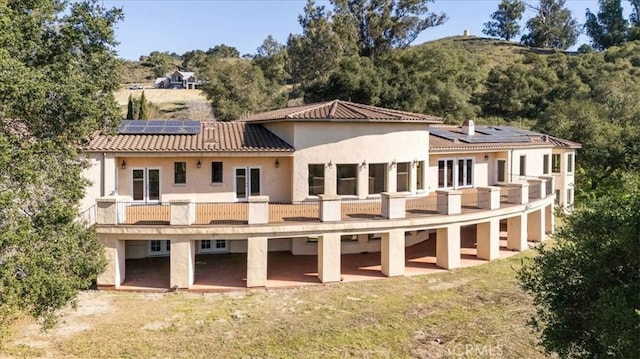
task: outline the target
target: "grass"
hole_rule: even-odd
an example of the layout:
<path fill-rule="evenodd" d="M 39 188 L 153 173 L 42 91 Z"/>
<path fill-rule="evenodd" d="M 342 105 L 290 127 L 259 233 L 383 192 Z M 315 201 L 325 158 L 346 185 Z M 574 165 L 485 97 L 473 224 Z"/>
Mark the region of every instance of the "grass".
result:
<path fill-rule="evenodd" d="M 179 358 L 202 357 L 289 358 L 358 358 L 507 357 L 542 358 L 534 335 L 525 323 L 533 313 L 529 296 L 520 290 L 516 282 L 514 268 L 519 268 L 521 259 L 532 254 L 526 253 L 480 266 L 455 270 L 440 274 L 277 290 L 264 290 L 219 294 L 201 294 L 185 292 L 162 294 L 87 291 L 82 294 L 77 311 L 69 310 L 61 319 L 60 325 L 48 334 L 41 334 L 32 322 L 24 321 L 15 328 L 13 339 L 0 355 L 24 357 L 83 357 L 102 358 L 125 357 L 166 357 Z"/>

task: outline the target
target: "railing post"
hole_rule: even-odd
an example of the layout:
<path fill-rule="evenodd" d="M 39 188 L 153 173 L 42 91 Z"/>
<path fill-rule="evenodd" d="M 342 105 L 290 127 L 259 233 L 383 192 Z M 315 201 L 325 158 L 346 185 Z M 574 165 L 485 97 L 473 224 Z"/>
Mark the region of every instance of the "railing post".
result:
<path fill-rule="evenodd" d="M 406 217 L 406 200 L 407 194 L 399 192 L 393 193 L 385 192 L 381 192 L 382 203 L 381 214 L 383 218 L 390 219 L 398 219 Z"/>
<path fill-rule="evenodd" d="M 108 196 L 106 197 L 101 197 L 96 199 L 97 207 L 96 219 L 96 223 L 100 225 L 118 225 L 118 217 L 117 198 L 113 196 Z"/>
<path fill-rule="evenodd" d="M 478 207 L 481 209 L 492 210 L 500 208 L 500 187 L 490 186 L 485 187 L 477 187 Z"/>
<path fill-rule="evenodd" d="M 506 186 L 509 188 L 508 203 L 515 204 L 525 204 L 529 202 L 528 197 L 528 183 L 511 183 Z"/>
<path fill-rule="evenodd" d="M 545 185 L 546 193 L 544 194 L 549 195 L 553 195 L 555 192 L 555 178 L 552 176 L 540 176 L 539 178 L 543 180 L 546 180 L 546 187 Z"/>
<path fill-rule="evenodd" d="M 437 190 L 437 212 L 443 214 L 449 215 L 460 214 L 461 212 L 461 198 L 462 192 L 457 190 Z"/>
<path fill-rule="evenodd" d="M 195 221 L 195 205 L 193 200 L 187 199 L 183 199 L 179 200 L 170 200 L 170 225 L 192 225 Z"/>
<path fill-rule="evenodd" d="M 267 224 L 269 221 L 269 211 L 268 207 L 269 197 L 267 196 L 250 196 L 248 202 L 249 202 L 248 213 L 248 225 L 257 224 Z"/>
<path fill-rule="evenodd" d="M 341 197 L 337 195 L 318 194 L 320 201 L 319 216 L 321 222 L 332 222 L 341 220 Z"/>

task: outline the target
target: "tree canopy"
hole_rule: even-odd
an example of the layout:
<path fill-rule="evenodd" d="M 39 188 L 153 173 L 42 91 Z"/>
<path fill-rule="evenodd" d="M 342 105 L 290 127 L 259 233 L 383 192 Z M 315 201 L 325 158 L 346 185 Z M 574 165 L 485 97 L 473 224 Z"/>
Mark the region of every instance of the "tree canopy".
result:
<path fill-rule="evenodd" d="M 10 322 L 18 310 L 43 320 L 48 326 L 54 321 L 56 311 L 75 297 L 79 289 L 88 287 L 104 267 L 104 253 L 94 233 L 77 220 L 80 200 L 86 183 L 81 174 L 84 164 L 76 149 L 96 130 L 109 130 L 121 119 L 113 94 L 120 80 L 113 74 L 118 72 L 119 62 L 114 55 L 113 27 L 123 17 L 120 9 L 104 9 L 95 0 L 69 3 L 52 0 L 0 2 L 0 128 L 0 328 Z"/>
<path fill-rule="evenodd" d="M 491 14 L 492 21 L 485 23 L 484 26 L 483 33 L 489 36 L 496 37 L 509 41 L 517 36 L 520 32 L 520 28 L 519 21 L 524 13 L 525 9 L 525 3 L 520 0 L 503 0 L 498 6 L 498 10 Z"/>
<path fill-rule="evenodd" d="M 624 18 L 623 13 L 622 0 L 599 0 L 599 10 L 597 14 L 593 14 L 588 8 L 586 12 L 586 19 L 585 28 L 587 33 L 592 39 L 592 46 L 597 49 L 603 50 L 612 46 L 617 46 L 629 41 L 640 40 L 640 33 L 637 33 L 638 29 L 638 19 L 637 14 L 640 7 L 640 0 L 630 0 L 634 8 L 634 12 L 631 16 L 631 27 L 628 20 Z"/>
<path fill-rule="evenodd" d="M 570 10 L 565 5 L 565 0 L 540 0 L 538 6 L 531 6 L 536 12 L 535 16 L 527 21 L 526 26 L 529 32 L 523 36 L 521 40 L 523 44 L 534 47 L 565 49 L 575 45 L 579 34 L 578 23 L 572 15 Z"/>
<path fill-rule="evenodd" d="M 637 173 L 621 184 L 618 190 L 596 200 L 565 218 L 565 223 L 554 236 L 556 240 L 553 246 L 543 246 L 538 249 L 539 254 L 525 263 L 518 274 L 522 287 L 533 295 L 537 316 L 530 322 L 541 334 L 541 343 L 548 353 L 556 353 L 563 358 L 640 358 L 640 347 L 637 342 L 640 337 L 640 255 L 640 178 Z"/>

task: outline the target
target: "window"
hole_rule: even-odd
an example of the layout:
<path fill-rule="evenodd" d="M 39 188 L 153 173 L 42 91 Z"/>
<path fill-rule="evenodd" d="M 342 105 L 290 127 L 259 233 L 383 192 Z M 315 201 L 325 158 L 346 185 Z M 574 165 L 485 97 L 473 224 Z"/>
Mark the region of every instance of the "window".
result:
<path fill-rule="evenodd" d="M 212 162 L 211 165 L 211 182 L 217 184 L 219 184 L 223 182 L 223 163 L 221 162 Z"/>
<path fill-rule="evenodd" d="M 561 155 L 559 154 L 552 154 L 552 172 L 555 173 L 560 173 L 561 169 Z"/>
<path fill-rule="evenodd" d="M 261 192 L 260 183 L 261 185 L 260 174 L 260 169 L 258 168 L 250 168 L 250 183 L 249 188 L 251 197 L 252 196 L 259 196 Z"/>
<path fill-rule="evenodd" d="M 554 203 L 557 205 L 559 205 L 560 201 L 560 190 L 556 189 L 555 192 L 555 196 Z"/>
<path fill-rule="evenodd" d="M 401 163 L 397 163 L 397 192 L 405 192 L 410 190 L 409 185 L 409 178 L 410 180 L 409 171 L 410 163 L 406 162 Z"/>
<path fill-rule="evenodd" d="M 522 176 L 526 176 L 526 156 L 521 154 L 519 162 L 520 164 L 519 171 L 519 175 Z"/>
<path fill-rule="evenodd" d="M 424 184 L 424 161 L 420 161 L 417 163 L 416 172 L 417 190 L 423 190 L 425 189 Z"/>
<path fill-rule="evenodd" d="M 500 183 L 505 183 L 506 181 L 506 161 L 504 160 L 497 160 L 497 182 Z"/>
<path fill-rule="evenodd" d="M 308 164 L 308 186 L 309 190 L 308 194 L 311 196 L 316 196 L 324 193 L 324 164 Z"/>
<path fill-rule="evenodd" d="M 453 188 L 453 170 L 454 160 L 438 160 L 438 188 Z"/>
<path fill-rule="evenodd" d="M 573 171 L 573 154 L 568 154 L 567 157 L 567 171 L 568 173 L 572 173 Z"/>
<path fill-rule="evenodd" d="M 566 204 L 570 206 L 571 205 L 573 204 L 573 189 L 567 189 L 567 193 Z"/>
<path fill-rule="evenodd" d="M 171 245 L 171 241 L 169 240 L 150 240 L 149 243 L 148 252 L 149 256 L 164 256 L 169 254 L 170 253 Z"/>
<path fill-rule="evenodd" d="M 357 195 L 357 164 L 337 164 L 337 195 Z"/>
<path fill-rule="evenodd" d="M 383 163 L 381 164 L 368 164 L 369 172 L 369 194 L 378 194 L 382 192 L 386 191 L 387 165 Z"/>
<path fill-rule="evenodd" d="M 186 162 L 174 162 L 174 184 L 186 184 Z"/>
<path fill-rule="evenodd" d="M 543 157 L 543 174 L 549 174 L 549 155 L 547 154 L 546 153 Z"/>
<path fill-rule="evenodd" d="M 473 185 L 473 159 L 458 159 L 458 167 L 457 169 L 458 173 L 457 180 L 457 187 L 469 187 Z"/>
<path fill-rule="evenodd" d="M 198 253 L 212 253 L 227 252 L 227 240 L 201 240 L 199 246 Z"/>

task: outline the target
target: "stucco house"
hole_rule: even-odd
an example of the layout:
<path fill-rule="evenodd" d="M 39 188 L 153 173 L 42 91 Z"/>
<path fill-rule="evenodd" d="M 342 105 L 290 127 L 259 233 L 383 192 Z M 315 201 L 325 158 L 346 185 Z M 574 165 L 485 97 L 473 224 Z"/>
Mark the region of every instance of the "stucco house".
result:
<path fill-rule="evenodd" d="M 91 165 L 84 174 L 92 181 L 82 205 L 94 216 L 97 234 L 105 245 L 110 265 L 98 279 L 99 288 L 123 288 L 138 272 L 148 270 L 147 276 L 159 275 L 154 269 L 142 269 L 135 260 L 160 257 L 167 269 L 162 276 L 163 287 L 207 289 L 208 279 L 231 275 L 223 268 L 203 272 L 201 262 L 214 262 L 226 255 L 245 263 L 239 279 L 248 287 L 266 287 L 278 274 L 274 266 L 290 260 L 307 260 L 312 269 L 303 278 L 325 283 L 341 281 L 343 274 L 342 256 L 351 253 L 373 253 L 384 276 L 404 276 L 408 256 L 422 243 L 433 243 L 435 266 L 447 269 L 461 266 L 461 230 L 473 228 L 473 254 L 484 261 L 498 258 L 501 250 L 521 251 L 528 248 L 528 241 L 542 241 L 553 229 L 554 205 L 570 206 L 573 200 L 574 160 L 579 144 L 530 131 L 504 126 L 477 126 L 470 120 L 459 126 L 442 125 L 441 118 L 336 100 L 266 112 L 232 122 L 167 121 L 123 121 L 116 135 L 95 135 L 82 150 Z M 286 253 L 289 257 L 272 257 L 273 253 Z"/>
<path fill-rule="evenodd" d="M 154 85 L 155 88 L 176 89 L 196 89 L 199 83 L 194 72 L 175 71 L 168 76 L 156 78 Z"/>

